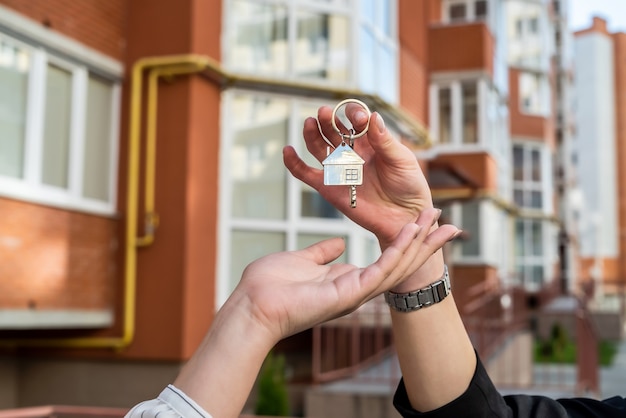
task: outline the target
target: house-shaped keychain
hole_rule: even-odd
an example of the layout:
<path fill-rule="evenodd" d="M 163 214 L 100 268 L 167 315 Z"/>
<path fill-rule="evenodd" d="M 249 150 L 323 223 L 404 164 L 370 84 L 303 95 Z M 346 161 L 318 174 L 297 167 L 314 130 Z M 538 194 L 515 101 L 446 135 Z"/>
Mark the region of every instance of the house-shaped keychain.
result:
<path fill-rule="evenodd" d="M 343 185 L 354 186 L 361 185 L 363 181 L 363 166 L 365 161 L 348 145 L 344 141 L 322 162 L 324 169 L 324 185 Z"/>

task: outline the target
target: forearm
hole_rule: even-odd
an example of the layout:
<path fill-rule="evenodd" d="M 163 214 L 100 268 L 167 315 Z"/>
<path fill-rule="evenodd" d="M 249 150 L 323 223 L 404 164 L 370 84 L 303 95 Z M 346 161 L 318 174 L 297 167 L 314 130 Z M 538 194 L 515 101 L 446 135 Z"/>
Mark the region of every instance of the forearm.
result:
<path fill-rule="evenodd" d="M 264 360 L 274 343 L 261 328 L 241 308 L 228 303 L 218 312 L 207 335 L 193 356 L 184 367 L 173 384 L 184 392 L 215 418 L 239 417 Z"/>
<path fill-rule="evenodd" d="M 475 352 L 455 304 L 452 293 L 446 299 L 439 303 L 409 313 L 397 312 L 391 309 L 392 327 L 400 364 L 408 396 L 412 406 L 417 410 L 423 412 L 429 411 L 445 405 L 460 396 L 467 388 L 475 371 L 476 363 Z M 400 286 L 411 286 L 405 289 L 393 289 L 398 292 L 406 292 L 425 287 L 440 278 L 444 269 L 442 253 L 440 249 L 415 273 Z"/>

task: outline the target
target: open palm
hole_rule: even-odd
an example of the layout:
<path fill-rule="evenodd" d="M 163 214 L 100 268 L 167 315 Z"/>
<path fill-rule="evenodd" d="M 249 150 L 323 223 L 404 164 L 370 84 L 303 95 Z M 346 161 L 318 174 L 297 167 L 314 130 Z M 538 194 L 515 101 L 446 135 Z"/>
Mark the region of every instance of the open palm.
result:
<path fill-rule="evenodd" d="M 255 261 L 247 267 L 238 286 L 233 295 L 234 299 L 244 298 L 250 307 L 251 314 L 270 334 L 275 341 L 325 321 L 351 312 L 370 299 L 391 288 L 404 278 L 416 264 L 420 265 L 446 242 L 458 230 L 450 224 L 429 234 L 429 228 L 438 213 L 432 209 L 423 213 L 416 224 L 407 224 L 377 261 L 364 269 L 348 264 L 327 264 L 341 255 L 345 248 L 343 240 L 339 238 L 322 241 L 303 250 L 271 254 Z"/>

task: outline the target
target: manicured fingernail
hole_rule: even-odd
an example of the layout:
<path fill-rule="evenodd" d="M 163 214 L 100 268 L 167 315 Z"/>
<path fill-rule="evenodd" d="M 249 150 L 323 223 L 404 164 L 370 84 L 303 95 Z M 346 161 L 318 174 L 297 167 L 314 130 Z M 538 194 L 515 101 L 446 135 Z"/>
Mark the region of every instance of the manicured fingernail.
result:
<path fill-rule="evenodd" d="M 452 241 L 458 237 L 459 236 L 460 236 L 463 231 L 461 230 L 457 230 L 451 237 L 448 241 Z"/>
<path fill-rule="evenodd" d="M 385 132 L 385 124 L 383 119 L 380 114 L 376 114 L 377 122 L 376 121 L 378 129 L 381 134 Z"/>

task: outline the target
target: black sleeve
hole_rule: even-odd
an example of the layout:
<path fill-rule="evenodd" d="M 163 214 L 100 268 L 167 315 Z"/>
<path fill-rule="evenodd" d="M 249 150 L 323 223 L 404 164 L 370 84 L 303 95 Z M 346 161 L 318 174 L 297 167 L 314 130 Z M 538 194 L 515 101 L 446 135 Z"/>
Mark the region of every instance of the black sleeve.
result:
<path fill-rule="evenodd" d="M 468 388 L 461 396 L 449 403 L 435 410 L 424 413 L 420 413 L 411 407 L 403 380 L 401 380 L 394 397 L 394 406 L 402 416 L 407 418 L 418 417 L 428 418 L 469 417 L 476 418 L 487 417 L 528 418 L 533 417 L 566 418 L 626 418 L 626 398 L 616 397 L 601 401 L 590 399 L 578 398 L 554 400 L 546 397 L 521 395 L 501 396 L 498 392 L 488 376 L 478 357 L 476 370 Z"/>

